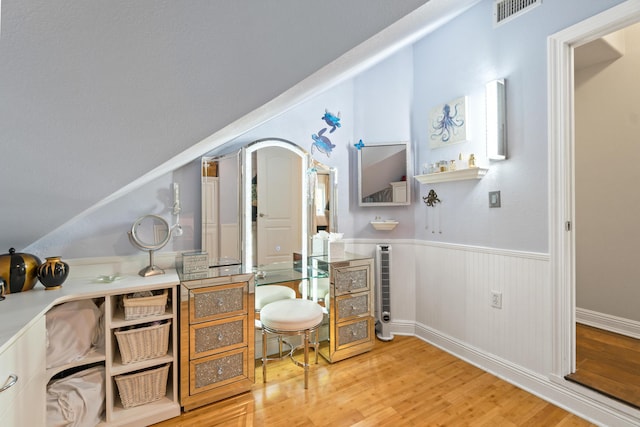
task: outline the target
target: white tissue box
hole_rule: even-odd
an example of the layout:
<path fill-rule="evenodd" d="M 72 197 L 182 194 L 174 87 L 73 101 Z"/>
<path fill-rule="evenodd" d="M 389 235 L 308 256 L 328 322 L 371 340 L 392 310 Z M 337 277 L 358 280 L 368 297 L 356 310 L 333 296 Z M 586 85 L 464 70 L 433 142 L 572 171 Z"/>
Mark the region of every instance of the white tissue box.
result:
<path fill-rule="evenodd" d="M 341 259 L 345 258 L 345 248 L 344 241 L 328 241 L 328 256 L 330 260 Z"/>
<path fill-rule="evenodd" d="M 313 237 L 312 240 L 312 251 L 311 255 L 314 256 L 323 256 L 328 254 L 328 243 L 329 243 L 327 239 L 325 239 L 317 237 Z"/>

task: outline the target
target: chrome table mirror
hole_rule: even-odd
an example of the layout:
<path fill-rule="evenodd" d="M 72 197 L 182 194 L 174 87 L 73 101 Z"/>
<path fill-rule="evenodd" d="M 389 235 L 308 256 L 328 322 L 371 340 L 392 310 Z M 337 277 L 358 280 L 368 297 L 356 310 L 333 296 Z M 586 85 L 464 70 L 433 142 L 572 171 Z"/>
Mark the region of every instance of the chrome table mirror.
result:
<path fill-rule="evenodd" d="M 146 277 L 164 274 L 164 270 L 155 265 L 154 260 L 154 252 L 164 247 L 168 242 L 171 236 L 171 230 L 167 221 L 159 216 L 150 214 L 139 217 L 133 224 L 131 231 L 128 232 L 129 238 L 133 245 L 142 250 L 147 250 L 149 253 L 149 265 L 141 270 L 140 269 L 139 275 Z"/>

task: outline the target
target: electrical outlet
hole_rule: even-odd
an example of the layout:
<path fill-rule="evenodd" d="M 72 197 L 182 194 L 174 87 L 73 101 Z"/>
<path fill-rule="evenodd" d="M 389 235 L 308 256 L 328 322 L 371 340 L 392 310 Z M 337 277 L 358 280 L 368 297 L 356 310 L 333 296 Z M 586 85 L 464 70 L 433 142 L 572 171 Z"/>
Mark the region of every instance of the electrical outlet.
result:
<path fill-rule="evenodd" d="M 498 291 L 493 291 L 492 289 L 491 294 L 491 306 L 495 308 L 501 309 L 502 307 L 502 293 Z"/>

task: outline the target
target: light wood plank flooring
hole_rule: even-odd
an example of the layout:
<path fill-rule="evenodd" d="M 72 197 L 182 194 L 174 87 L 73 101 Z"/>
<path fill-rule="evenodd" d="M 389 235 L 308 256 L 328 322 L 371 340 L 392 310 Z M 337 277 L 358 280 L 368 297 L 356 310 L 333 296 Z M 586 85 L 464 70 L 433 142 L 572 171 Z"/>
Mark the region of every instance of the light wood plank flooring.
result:
<path fill-rule="evenodd" d="M 444 426 L 592 426 L 588 422 L 432 346 L 415 337 L 396 336 L 392 342 L 376 342 L 375 348 L 370 352 L 331 365 L 319 357 L 319 364 L 311 366 L 309 390 L 303 389 L 303 370 L 287 359 L 268 364 L 268 382 L 263 385 L 261 369 L 256 369 L 256 383 L 251 392 L 197 409 L 170 420 L 154 425 L 158 427 L 263 426 Z"/>
<path fill-rule="evenodd" d="M 583 385 L 632 406 L 640 409 L 640 340 L 628 337 L 581 324 L 576 324 L 576 372 L 567 376 L 567 379 Z"/>

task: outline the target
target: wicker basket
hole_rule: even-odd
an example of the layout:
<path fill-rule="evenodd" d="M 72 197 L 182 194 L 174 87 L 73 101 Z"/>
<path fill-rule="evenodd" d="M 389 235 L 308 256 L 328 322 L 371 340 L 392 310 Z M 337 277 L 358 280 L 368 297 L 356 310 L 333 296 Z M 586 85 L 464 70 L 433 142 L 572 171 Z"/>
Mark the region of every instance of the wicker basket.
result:
<path fill-rule="evenodd" d="M 156 401 L 165 396 L 167 384 L 168 375 L 170 364 L 167 364 L 154 369 L 136 372 L 137 373 L 119 375 L 114 377 L 117 385 L 123 407 L 126 408 L 134 407 Z"/>
<path fill-rule="evenodd" d="M 123 305 L 126 320 L 132 320 L 155 315 L 160 315 L 164 314 L 168 296 L 168 291 L 166 288 L 162 294 L 146 297 L 133 298 L 126 295 L 123 298 Z"/>
<path fill-rule="evenodd" d="M 133 329 L 116 331 L 114 333 L 117 339 L 121 357 L 123 364 L 156 358 L 163 356 L 167 353 L 168 349 L 169 335 L 171 320 L 165 323 L 142 327 Z"/>

